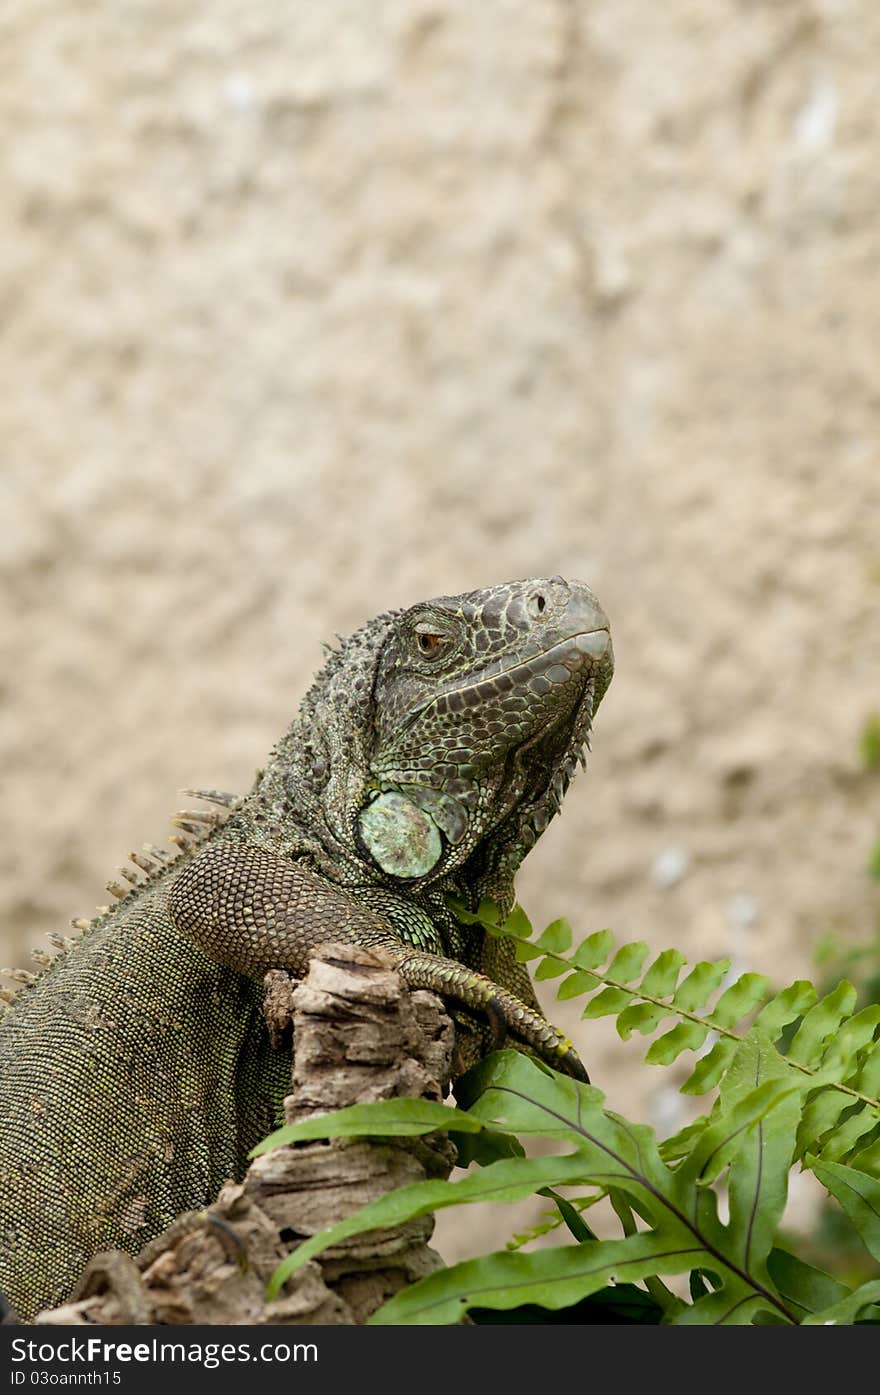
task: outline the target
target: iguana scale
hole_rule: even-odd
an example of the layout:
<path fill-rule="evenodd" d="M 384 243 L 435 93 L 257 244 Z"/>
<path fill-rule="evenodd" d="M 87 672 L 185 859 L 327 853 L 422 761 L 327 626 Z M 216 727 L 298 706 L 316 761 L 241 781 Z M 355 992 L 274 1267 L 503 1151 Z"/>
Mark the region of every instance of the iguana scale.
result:
<path fill-rule="evenodd" d="M 504 1035 L 564 1070 L 586 1078 L 570 1043 L 541 1016 L 524 966 L 516 962 L 508 940 L 489 937 L 456 916 L 455 902 L 474 909 L 486 895 L 509 911 L 516 869 L 555 813 L 588 740 L 591 719 L 613 673 L 608 621 L 588 587 L 555 577 L 520 581 L 380 615 L 333 650 L 249 795 L 240 802 L 215 795 L 229 817 L 196 813 L 182 817 L 176 857 L 154 848 L 131 857 L 145 879 L 127 869 L 110 888 L 118 898 L 65 951 L 17 994 L 0 1028 L 0 1289 L 23 1320 L 67 1297 L 93 1253 L 113 1247 L 135 1253 L 180 1213 L 207 1204 L 227 1178 L 242 1176 L 248 1152 L 273 1126 L 289 1082 L 289 1053 L 270 1042 L 262 1011 L 264 972 L 278 967 L 301 975 L 314 946 L 344 939 L 387 946 L 409 986 L 432 988 L 495 1031 L 461 1032 L 465 1058 Z"/>

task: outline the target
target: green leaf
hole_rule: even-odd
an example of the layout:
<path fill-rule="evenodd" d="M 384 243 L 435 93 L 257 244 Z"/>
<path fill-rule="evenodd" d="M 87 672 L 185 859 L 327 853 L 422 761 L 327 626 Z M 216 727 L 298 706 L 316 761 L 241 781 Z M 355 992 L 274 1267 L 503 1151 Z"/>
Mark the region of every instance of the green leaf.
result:
<path fill-rule="evenodd" d="M 563 954 L 572 946 L 573 933 L 569 922 L 563 918 L 559 918 L 550 923 L 542 933 L 536 943 L 543 951 Z"/>
<path fill-rule="evenodd" d="M 447 1207 L 481 1201 L 518 1201 L 524 1199 L 543 1186 L 578 1184 L 583 1173 L 583 1161 L 577 1154 L 536 1158 L 519 1157 L 503 1159 L 454 1181 L 431 1180 L 402 1187 L 388 1193 L 332 1226 L 303 1241 L 273 1272 L 266 1294 L 270 1300 L 277 1295 L 287 1278 L 305 1262 L 329 1247 L 353 1236 L 372 1230 L 391 1227 Z"/>
<path fill-rule="evenodd" d="M 514 1135 L 491 1129 L 483 1129 L 477 1133 L 461 1133 L 451 1129 L 448 1135 L 449 1139 L 455 1146 L 457 1155 L 456 1166 L 464 1169 L 475 1163 L 484 1167 L 504 1158 L 525 1156 L 525 1151 L 522 1145 Z"/>
<path fill-rule="evenodd" d="M 524 912 L 516 906 L 505 924 L 502 924 L 501 907 L 490 898 L 482 898 L 475 913 L 471 912 L 460 897 L 452 893 L 447 893 L 446 899 L 456 918 L 464 925 L 480 924 L 493 933 L 505 933 L 512 934 L 523 933 L 530 934 L 531 930 Z M 521 924 L 523 919 L 528 928 L 525 932 L 507 928 L 510 923 Z M 517 911 L 521 919 L 517 921 Z"/>
<path fill-rule="evenodd" d="M 750 972 L 744 974 L 723 993 L 708 1020 L 712 1025 L 722 1028 L 732 1028 L 757 1006 L 767 992 L 769 981 L 765 976 Z"/>
<path fill-rule="evenodd" d="M 850 1290 L 842 1283 L 830 1275 L 808 1264 L 793 1254 L 779 1248 L 773 1248 L 767 1258 L 767 1269 L 774 1284 L 781 1297 L 791 1306 L 797 1307 L 805 1313 L 814 1313 L 846 1297 Z"/>
<path fill-rule="evenodd" d="M 581 1243 L 593 1241 L 598 1239 L 574 1205 L 551 1187 L 545 1187 L 541 1189 L 540 1194 L 553 1200 L 562 1219 L 575 1240 Z"/>
<path fill-rule="evenodd" d="M 839 1203 L 855 1227 L 862 1241 L 875 1260 L 880 1261 L 880 1181 L 850 1166 L 810 1158 L 810 1166 L 819 1180 Z"/>
<path fill-rule="evenodd" d="M 518 938 L 527 939 L 531 936 L 533 928 L 524 910 L 520 905 L 516 904 L 507 918 L 501 926 L 503 933 Z M 497 907 L 495 907 L 495 916 L 500 914 Z"/>
<path fill-rule="evenodd" d="M 791 1044 L 788 1054 L 791 1060 L 811 1067 L 818 1065 L 828 1040 L 838 1029 L 843 1020 L 851 1015 L 856 1005 L 857 992 L 854 986 L 846 980 L 842 980 L 835 989 L 818 1002 L 806 1015 Z"/>
<path fill-rule="evenodd" d="M 617 1031 L 623 1040 L 628 1040 L 634 1030 L 646 1035 L 653 1031 L 661 1020 L 671 1015 L 671 1008 L 648 1003 L 634 1003 L 625 1008 L 620 1014 L 617 1021 Z"/>
<path fill-rule="evenodd" d="M 822 1141 L 820 1157 L 824 1163 L 839 1163 L 846 1159 L 864 1135 L 872 1131 L 880 1121 L 876 1111 L 863 1107 L 853 1112 Z"/>
<path fill-rule="evenodd" d="M 615 987 L 607 987 L 599 993 L 586 1005 L 581 1014 L 582 1019 L 593 1019 L 609 1015 L 616 1014 L 631 1001 L 633 995 L 631 991 Z"/>
<path fill-rule="evenodd" d="M 716 962 L 700 961 L 684 979 L 673 997 L 673 1005 L 685 1012 L 696 1012 L 704 1006 L 712 992 L 718 988 L 730 968 L 731 960 L 726 959 Z"/>
<path fill-rule="evenodd" d="M 514 1234 L 506 1243 L 506 1250 L 518 1250 L 545 1236 L 565 1224 L 565 1220 L 558 1207 L 551 1211 L 542 1212 L 537 1222 L 525 1231 Z M 604 1193 L 599 1191 L 590 1196 L 581 1196 L 566 1204 L 571 1206 L 579 1216 L 584 1211 L 604 1200 Z M 555 1199 L 559 1195 L 550 1188 L 542 1188 L 540 1194 Z M 596 1239 L 595 1235 L 591 1232 L 583 1238 Z"/>
<path fill-rule="evenodd" d="M 672 1161 L 685 1157 L 708 1126 L 710 1120 L 705 1116 L 701 1116 L 685 1126 L 660 1144 L 659 1149 L 662 1158 L 666 1161 Z"/>
<path fill-rule="evenodd" d="M 668 1238 L 649 1232 L 640 1232 L 623 1240 L 594 1242 L 527 1253 L 499 1252 L 438 1270 L 397 1294 L 368 1320 L 371 1325 L 457 1323 L 471 1307 L 507 1309 L 531 1302 L 552 1310 L 569 1306 L 606 1286 L 617 1275 L 630 1282 L 656 1274 L 686 1272 L 702 1252 L 699 1246 L 670 1247 Z"/>
<path fill-rule="evenodd" d="M 562 1139 L 576 1147 L 583 1164 L 582 1180 L 588 1183 L 622 1188 L 651 1214 L 657 1195 L 674 1187 L 674 1176 L 661 1161 L 653 1131 L 645 1125 L 632 1124 L 605 1109 L 601 1091 L 554 1072 L 519 1052 L 509 1050 L 493 1053 L 459 1080 L 456 1093 L 473 1118 L 491 1127 L 503 1127 L 519 1134 Z"/>
<path fill-rule="evenodd" d="M 835 1126 L 839 1118 L 851 1105 L 852 1097 L 842 1092 L 827 1088 L 817 1090 L 806 1102 L 799 1127 L 796 1142 L 796 1156 L 801 1156 L 806 1152 L 818 1153 L 823 1136 Z"/>
<path fill-rule="evenodd" d="M 854 1323 L 863 1311 L 880 1301 L 880 1280 L 871 1280 L 861 1285 L 855 1290 L 839 1301 L 805 1318 L 803 1325 L 841 1325 Z"/>
<path fill-rule="evenodd" d="M 749 1325 L 758 1313 L 771 1310 L 765 1300 L 744 1285 L 726 1285 L 720 1291 L 708 1293 L 675 1317 L 673 1325 Z"/>
<path fill-rule="evenodd" d="M 537 968 L 534 976 L 537 981 L 544 981 L 559 977 L 569 972 L 569 965 L 565 962 L 560 962 L 551 958 L 545 958 Z"/>
<path fill-rule="evenodd" d="M 681 1181 L 698 1182 L 703 1185 L 713 1182 L 728 1164 L 732 1162 L 747 1144 L 749 1132 L 789 1096 L 800 1088 L 797 1083 L 769 1079 L 764 1081 L 733 1106 L 725 1110 L 703 1130 L 690 1153 L 678 1167 L 677 1175 Z"/>
<path fill-rule="evenodd" d="M 822 1071 L 836 1070 L 841 1080 L 856 1069 L 858 1053 L 873 1040 L 875 1031 L 880 1020 L 880 1005 L 872 1003 L 841 1023 L 828 1045 L 822 1057 Z"/>
<path fill-rule="evenodd" d="M 692 1073 L 680 1088 L 682 1094 L 696 1095 L 705 1093 L 717 1085 L 735 1055 L 738 1045 L 737 1040 L 727 1037 L 718 1040 L 706 1054 L 698 1060 Z"/>
<path fill-rule="evenodd" d="M 680 972 L 686 961 L 686 956 L 676 949 L 669 949 L 664 951 L 656 958 L 647 971 L 640 985 L 639 991 L 646 996 L 662 998 L 674 993 Z"/>
<path fill-rule="evenodd" d="M 710 1030 L 708 1024 L 697 1023 L 686 1021 L 679 1024 L 652 1043 L 645 1057 L 646 1063 L 665 1065 L 671 1064 L 685 1050 L 698 1050 L 703 1044 Z"/>
<path fill-rule="evenodd" d="M 256 1157 L 279 1146 L 310 1140 L 350 1137 L 416 1136 L 439 1130 L 455 1129 L 462 1132 L 476 1132 L 481 1127 L 471 1116 L 457 1109 L 426 1100 L 409 1098 L 397 1098 L 357 1105 L 281 1127 L 254 1147 L 248 1156 Z"/>
<path fill-rule="evenodd" d="M 757 1100 L 758 1092 L 765 1084 L 780 1091 L 777 1101 L 746 1133 L 741 1146 L 733 1155 L 728 1182 L 729 1230 L 741 1268 L 770 1282 L 765 1263 L 786 1204 L 788 1179 L 802 1102 L 807 1086 L 802 1074 L 790 1066 L 758 1030 L 753 1028 L 742 1042 L 720 1088 L 719 1111 L 722 1119 L 734 1120 L 736 1108 Z"/>
<path fill-rule="evenodd" d="M 595 975 L 585 970 L 578 970 L 567 977 L 559 986 L 557 993 L 557 999 L 566 1000 L 592 990 L 599 982 Z"/>
<path fill-rule="evenodd" d="M 880 1176 L 880 1138 L 874 1138 L 865 1147 L 856 1152 L 849 1161 L 850 1165 L 874 1177 Z"/>
<path fill-rule="evenodd" d="M 658 1325 L 664 1317 L 664 1310 L 648 1292 L 632 1284 L 610 1284 L 583 1299 L 556 1312 L 531 1304 L 519 1305 L 511 1309 L 495 1310 L 476 1307 L 471 1309 L 470 1320 L 478 1326 L 564 1325 L 615 1325 L 619 1324 Z"/>
<path fill-rule="evenodd" d="M 875 1043 L 864 1055 L 860 1065 L 859 1073 L 852 1085 L 861 1092 L 875 1099 L 880 1095 L 880 1043 Z"/>
<path fill-rule="evenodd" d="M 526 940 L 517 939 L 515 946 L 515 956 L 517 961 L 524 962 L 542 957 L 542 951 L 534 944 Z"/>
<path fill-rule="evenodd" d="M 571 963 L 578 968 L 589 969 L 595 968 L 604 963 L 612 951 L 614 942 L 612 932 L 606 928 L 588 936 L 578 947 L 571 959 Z"/>
<path fill-rule="evenodd" d="M 736 1103 L 715 1125 L 694 1132 L 695 1142 L 684 1161 L 673 1171 L 662 1160 L 652 1129 L 632 1123 L 604 1108 L 600 1091 L 558 1074 L 515 1051 L 493 1053 L 459 1082 L 459 1099 L 486 1125 L 575 1143 L 582 1166 L 582 1183 L 626 1196 L 631 1207 L 655 1229 L 628 1238 L 634 1239 L 655 1233 L 678 1258 L 684 1250 L 693 1258 L 688 1268 L 707 1268 L 719 1273 L 721 1285 L 736 1302 L 742 1293 L 761 1296 L 763 1305 L 787 1321 L 791 1318 L 769 1283 L 744 1271 L 737 1256 L 743 1249 L 738 1236 L 719 1223 L 714 1192 L 705 1185 L 744 1145 L 749 1129 L 790 1093 L 811 1088 L 800 1072 L 791 1071 L 792 1080 L 767 1079 Z M 654 1273 L 680 1271 L 659 1264 Z M 693 1257 L 693 1243 L 699 1247 L 699 1257 Z"/>
<path fill-rule="evenodd" d="M 771 999 L 761 1010 L 755 1020 L 754 1026 L 763 1032 L 766 1037 L 775 1042 L 785 1027 L 802 1016 L 813 1006 L 817 998 L 816 990 L 808 980 L 797 980 Z"/>
<path fill-rule="evenodd" d="M 604 976 L 621 984 L 627 984 L 639 976 L 649 951 L 646 943 L 641 941 L 624 944 L 616 953 Z"/>

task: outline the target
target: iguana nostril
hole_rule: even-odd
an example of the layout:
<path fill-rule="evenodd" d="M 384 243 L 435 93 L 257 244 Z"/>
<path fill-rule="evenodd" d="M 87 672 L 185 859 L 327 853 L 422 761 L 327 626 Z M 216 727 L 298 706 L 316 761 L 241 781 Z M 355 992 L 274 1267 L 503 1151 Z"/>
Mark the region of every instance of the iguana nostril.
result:
<path fill-rule="evenodd" d="M 540 592 L 535 592 L 530 597 L 528 603 L 528 610 L 532 618 L 536 618 L 545 612 L 547 601 L 545 595 Z"/>

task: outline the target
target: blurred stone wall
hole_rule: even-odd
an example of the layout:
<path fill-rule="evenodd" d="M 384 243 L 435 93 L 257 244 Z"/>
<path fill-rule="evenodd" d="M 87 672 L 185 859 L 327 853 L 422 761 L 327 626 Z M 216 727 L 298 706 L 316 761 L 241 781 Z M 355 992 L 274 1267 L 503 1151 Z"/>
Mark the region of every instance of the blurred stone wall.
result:
<path fill-rule="evenodd" d="M 597 724 L 594 759 L 521 875 L 521 899 L 539 922 L 566 913 L 582 932 L 600 927 L 785 977 L 812 972 L 811 947 L 828 928 L 858 940 L 874 930 L 878 909 L 864 867 L 878 824 L 877 780 L 859 767 L 858 734 L 880 702 L 880 143 L 880 9 L 874 0 L 449 0 L 325 0 L 321 3 L 47 0 L 0 14 L 0 565 L 2 572 L 3 958 L 23 959 L 28 945 L 104 899 L 103 883 L 130 847 L 161 836 L 180 785 L 242 787 L 290 718 L 329 638 L 385 608 L 514 576 L 562 572 L 592 583 L 611 616 L 619 671 Z M 636 1044 L 568 1017 L 596 1079 L 618 1105 L 662 1122 L 663 1100 Z"/>

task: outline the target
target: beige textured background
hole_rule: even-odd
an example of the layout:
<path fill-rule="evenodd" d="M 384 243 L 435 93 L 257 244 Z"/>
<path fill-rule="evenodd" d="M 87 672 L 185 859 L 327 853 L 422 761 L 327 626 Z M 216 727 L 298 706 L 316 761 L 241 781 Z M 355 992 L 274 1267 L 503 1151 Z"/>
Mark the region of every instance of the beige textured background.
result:
<path fill-rule="evenodd" d="M 130 847 L 161 836 L 182 784 L 242 787 L 287 722 L 320 658 L 320 641 L 384 608 L 513 576 L 559 572 L 589 580 L 612 616 L 619 671 L 598 722 L 592 766 L 523 871 L 521 898 L 538 921 L 566 913 L 582 932 L 605 926 L 698 956 L 725 954 L 780 979 L 811 972 L 811 946 L 830 927 L 856 940 L 874 931 L 878 906 L 863 867 L 878 826 L 878 780 L 859 768 L 858 733 L 880 702 L 880 223 L 880 9 L 874 0 L 469 0 L 306 3 L 47 0 L 0 14 L 0 563 L 2 574 L 3 951 L 11 958 L 105 897 L 101 885 Z M 676 1100 L 610 1031 L 574 1024 L 584 1055 L 614 1103 L 666 1127 Z"/>

